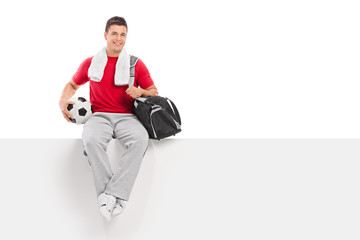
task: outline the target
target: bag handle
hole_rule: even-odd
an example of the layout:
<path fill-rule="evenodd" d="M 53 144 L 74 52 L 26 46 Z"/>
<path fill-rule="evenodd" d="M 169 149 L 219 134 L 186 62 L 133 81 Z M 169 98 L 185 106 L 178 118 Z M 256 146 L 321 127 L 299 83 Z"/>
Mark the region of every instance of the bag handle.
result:
<path fill-rule="evenodd" d="M 149 101 L 148 101 L 146 97 L 137 97 L 139 98 L 135 98 L 135 100 L 142 102 L 148 105 L 153 109 L 157 108 L 161 108 L 161 106 L 160 106 Z"/>

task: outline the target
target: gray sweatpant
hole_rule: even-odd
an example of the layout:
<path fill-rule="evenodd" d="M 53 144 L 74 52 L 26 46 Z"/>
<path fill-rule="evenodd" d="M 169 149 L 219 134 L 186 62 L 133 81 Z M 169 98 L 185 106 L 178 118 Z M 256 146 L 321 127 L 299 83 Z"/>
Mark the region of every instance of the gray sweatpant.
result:
<path fill-rule="evenodd" d="M 135 115 L 131 114 L 96 112 L 91 117 L 84 125 L 83 130 L 83 143 L 90 163 L 92 168 L 96 192 L 97 196 L 104 192 L 124 200 L 128 200 L 136 178 L 141 165 L 142 160 L 147 149 L 149 141 L 149 137 L 147 131 Z M 119 139 L 124 143 L 126 150 L 122 155 L 117 169 L 112 172 L 106 150 L 109 142 L 112 138 Z"/>

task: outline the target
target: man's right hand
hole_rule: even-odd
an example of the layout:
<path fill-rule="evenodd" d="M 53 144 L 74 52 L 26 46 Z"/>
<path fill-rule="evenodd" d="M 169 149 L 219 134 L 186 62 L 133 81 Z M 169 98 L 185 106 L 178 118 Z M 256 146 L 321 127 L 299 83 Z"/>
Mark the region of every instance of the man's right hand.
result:
<path fill-rule="evenodd" d="M 76 103 L 67 99 L 70 99 L 73 95 L 74 97 L 75 93 L 80 86 L 74 83 L 73 80 L 70 80 L 65 86 L 61 96 L 60 98 L 59 105 L 62 113 L 65 119 L 69 122 L 71 122 L 70 117 L 73 118 L 73 117 L 69 112 L 67 109 L 68 105 L 70 104 L 74 104 Z"/>
<path fill-rule="evenodd" d="M 59 101 L 59 105 L 63 115 L 65 119 L 69 122 L 71 122 L 70 118 L 74 118 L 73 117 L 67 109 L 68 105 L 71 104 L 75 104 L 75 102 L 64 99 L 62 99 Z"/>

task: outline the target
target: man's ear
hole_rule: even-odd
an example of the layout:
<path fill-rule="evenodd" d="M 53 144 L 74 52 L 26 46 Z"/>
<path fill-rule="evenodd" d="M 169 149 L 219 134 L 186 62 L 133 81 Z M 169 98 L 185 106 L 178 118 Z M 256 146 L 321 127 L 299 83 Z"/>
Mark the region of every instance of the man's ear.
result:
<path fill-rule="evenodd" d="M 104 32 L 104 37 L 106 41 L 107 39 L 107 34 L 108 33 Z"/>

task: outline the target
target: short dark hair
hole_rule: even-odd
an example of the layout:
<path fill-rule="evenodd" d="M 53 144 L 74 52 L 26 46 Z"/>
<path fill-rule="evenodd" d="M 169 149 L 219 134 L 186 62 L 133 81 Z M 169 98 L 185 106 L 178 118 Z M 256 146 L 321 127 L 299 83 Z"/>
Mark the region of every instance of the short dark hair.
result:
<path fill-rule="evenodd" d="M 111 18 L 107 21 L 106 25 L 105 32 L 108 33 L 108 31 L 111 25 L 115 25 L 124 26 L 126 27 L 126 31 L 128 31 L 127 23 L 125 19 L 122 17 L 115 16 Z"/>

